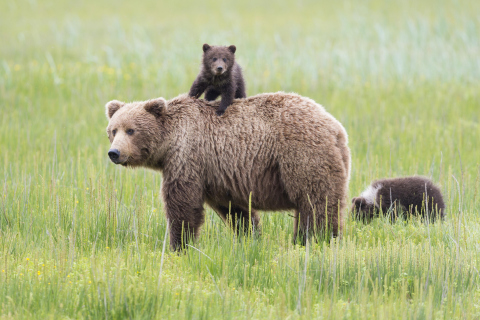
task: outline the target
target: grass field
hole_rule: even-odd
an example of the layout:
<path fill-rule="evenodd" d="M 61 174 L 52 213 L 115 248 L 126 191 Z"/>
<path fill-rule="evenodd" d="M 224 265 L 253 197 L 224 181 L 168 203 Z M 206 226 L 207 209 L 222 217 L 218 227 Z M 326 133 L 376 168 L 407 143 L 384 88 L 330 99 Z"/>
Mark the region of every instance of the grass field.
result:
<path fill-rule="evenodd" d="M 97 1 L 0 1 L 0 319 L 67 319 L 97 318 L 120 319 L 311 319 L 480 319 L 480 2 L 474 1 L 287 1 L 183 1 Z M 171 98 L 188 90 L 199 69 L 202 43 L 237 45 L 237 59 L 244 69 L 248 95 L 281 90 L 308 96 L 321 104 L 345 126 L 350 138 L 352 169 L 349 197 L 357 195 L 375 178 L 417 174 L 429 176 L 442 187 L 448 210 L 445 222 L 427 225 L 416 220 L 393 223 L 381 218 L 370 224 L 356 222 L 347 214 L 343 240 L 292 246 L 293 220 L 287 213 L 263 213 L 261 238 L 236 237 L 209 208 L 200 239 L 184 254 L 171 253 L 165 241 L 166 222 L 159 196 L 162 175 L 146 170 L 126 170 L 109 162 L 104 105 L 108 100 L 144 100 L 160 96 Z"/>

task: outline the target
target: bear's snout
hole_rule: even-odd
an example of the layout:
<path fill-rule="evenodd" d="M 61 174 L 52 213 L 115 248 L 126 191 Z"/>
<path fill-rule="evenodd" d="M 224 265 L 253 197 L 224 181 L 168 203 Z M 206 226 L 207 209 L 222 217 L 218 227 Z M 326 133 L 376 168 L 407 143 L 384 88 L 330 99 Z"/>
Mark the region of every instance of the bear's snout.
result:
<path fill-rule="evenodd" d="M 120 151 L 117 149 L 110 149 L 108 153 L 108 155 L 110 158 L 112 162 L 117 163 L 120 157 Z"/>
<path fill-rule="evenodd" d="M 211 65 L 211 67 L 212 73 L 215 75 L 221 75 L 227 71 L 228 66 L 226 65 L 222 62 L 216 62 Z"/>
<path fill-rule="evenodd" d="M 217 75 L 221 75 L 226 71 L 224 67 L 222 66 L 217 66 L 213 68 L 213 73 Z"/>

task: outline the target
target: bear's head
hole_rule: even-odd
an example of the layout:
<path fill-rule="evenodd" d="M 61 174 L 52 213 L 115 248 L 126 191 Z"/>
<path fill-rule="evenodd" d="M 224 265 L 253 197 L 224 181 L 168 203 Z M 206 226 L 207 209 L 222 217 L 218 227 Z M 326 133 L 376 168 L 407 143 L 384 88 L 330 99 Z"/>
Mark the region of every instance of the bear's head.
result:
<path fill-rule="evenodd" d="M 370 219 L 374 218 L 376 212 L 376 208 L 374 204 L 371 204 L 367 202 L 365 198 L 361 197 L 357 197 L 352 199 L 352 205 L 351 210 L 354 217 L 357 220 L 369 221 Z"/>
<path fill-rule="evenodd" d="M 222 46 L 211 46 L 205 43 L 203 46 L 204 55 L 203 53 L 203 64 L 205 69 L 213 75 L 221 75 L 231 70 L 235 62 L 235 56 L 236 46 L 232 45 L 228 47 Z"/>
<path fill-rule="evenodd" d="M 162 152 L 162 144 L 165 140 L 164 116 L 167 106 L 166 100 L 162 98 L 158 98 L 152 100 L 141 102 L 126 103 L 115 100 L 111 101 L 106 104 L 106 113 L 109 123 L 107 127 L 107 131 L 111 146 L 108 155 L 113 163 L 125 166 L 138 167 L 136 166 L 156 167 Z"/>

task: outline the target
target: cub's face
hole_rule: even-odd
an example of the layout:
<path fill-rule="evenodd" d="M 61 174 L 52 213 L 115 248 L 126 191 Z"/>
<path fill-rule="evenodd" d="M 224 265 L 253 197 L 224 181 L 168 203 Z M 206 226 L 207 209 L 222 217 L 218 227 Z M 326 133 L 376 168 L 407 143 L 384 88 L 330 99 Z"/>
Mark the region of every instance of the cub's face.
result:
<path fill-rule="evenodd" d="M 220 75 L 231 69 L 234 63 L 234 54 L 236 50 L 236 47 L 232 45 L 228 47 L 216 46 L 209 46 L 208 44 L 204 44 L 203 47 L 204 54 L 203 59 L 204 68 L 209 71 L 213 75 Z"/>
<path fill-rule="evenodd" d="M 353 215 L 356 220 L 362 220 L 367 221 L 373 218 L 374 218 L 376 210 L 374 204 L 368 204 L 364 197 L 358 197 L 352 199 L 352 205 L 351 210 Z"/>
<path fill-rule="evenodd" d="M 159 119 L 162 115 L 166 107 L 166 102 L 162 97 L 144 102 L 139 102 L 126 104 L 116 100 L 110 101 L 106 106 L 106 114 L 109 121 L 107 132 L 111 145 L 108 155 L 113 163 L 131 167 L 152 165 L 159 147 L 159 140 L 161 137 L 161 129 L 159 125 Z"/>

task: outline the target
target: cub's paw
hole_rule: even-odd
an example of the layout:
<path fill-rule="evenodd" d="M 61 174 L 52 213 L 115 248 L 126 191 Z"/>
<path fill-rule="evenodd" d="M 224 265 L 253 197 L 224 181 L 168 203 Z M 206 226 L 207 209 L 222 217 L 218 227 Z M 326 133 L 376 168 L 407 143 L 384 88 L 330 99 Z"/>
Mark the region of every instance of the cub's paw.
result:
<path fill-rule="evenodd" d="M 190 93 L 188 94 L 189 98 L 193 99 L 197 99 L 201 96 L 201 92 L 200 94 L 194 94 Z"/>
<path fill-rule="evenodd" d="M 216 111 L 217 116 L 222 116 L 225 112 L 225 110 L 220 110 L 220 109 Z"/>

